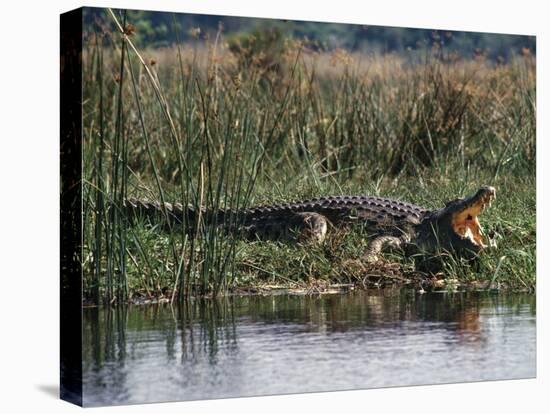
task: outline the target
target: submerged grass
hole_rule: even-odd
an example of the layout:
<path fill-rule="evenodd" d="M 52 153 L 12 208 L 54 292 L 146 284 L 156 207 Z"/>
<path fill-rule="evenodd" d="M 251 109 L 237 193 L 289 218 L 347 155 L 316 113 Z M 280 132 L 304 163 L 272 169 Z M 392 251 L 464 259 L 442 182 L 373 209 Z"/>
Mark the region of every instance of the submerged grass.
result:
<path fill-rule="evenodd" d="M 124 301 L 141 296 L 176 299 L 194 295 L 219 294 L 241 287 L 268 285 L 302 286 L 323 283 L 350 283 L 368 286 L 401 283 L 453 287 L 455 281 L 483 286 L 534 290 L 535 280 L 535 66 L 533 56 L 521 56 L 501 65 L 478 58 L 457 60 L 439 50 L 426 52 L 422 61 L 396 56 L 365 57 L 338 52 L 321 54 L 311 51 L 303 43 L 287 40 L 277 54 L 277 70 L 265 68 L 246 51 L 229 51 L 222 32 L 199 46 L 175 45 L 171 50 L 136 50 L 125 18 L 109 11 L 107 16 L 115 26 L 87 37 L 84 60 L 84 295 L 94 303 Z M 127 196 L 206 207 L 210 210 L 233 209 L 254 204 L 283 202 L 316 195 L 353 193 L 389 196 L 431 207 L 470 193 L 483 183 L 497 187 L 497 204 L 483 214 L 482 223 L 497 239 L 500 248 L 487 252 L 473 265 L 447 258 L 442 274 L 425 276 L 414 259 L 388 255 L 387 260 L 368 268 L 357 261 L 368 244 L 361 227 L 344 232 L 333 228 L 327 241 L 321 246 L 305 246 L 280 242 L 246 242 L 209 224 L 214 217 L 199 216 L 193 232 L 171 224 L 127 221 L 121 203 Z M 224 215 L 225 224 L 234 224 L 235 216 Z M 246 54 L 246 66 L 238 54 Z"/>

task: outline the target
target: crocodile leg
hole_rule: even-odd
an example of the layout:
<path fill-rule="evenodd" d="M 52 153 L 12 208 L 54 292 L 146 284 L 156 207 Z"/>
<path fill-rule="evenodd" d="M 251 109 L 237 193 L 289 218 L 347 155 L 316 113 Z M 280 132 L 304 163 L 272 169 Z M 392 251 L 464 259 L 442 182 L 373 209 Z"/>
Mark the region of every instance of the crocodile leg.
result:
<path fill-rule="evenodd" d="M 407 240 L 403 237 L 389 236 L 378 236 L 371 241 L 368 246 L 363 256 L 363 260 L 369 262 L 374 262 L 378 260 L 378 255 L 387 247 L 396 248 L 400 248 L 404 245 Z"/>
<path fill-rule="evenodd" d="M 297 212 L 283 217 L 266 216 L 255 220 L 244 226 L 248 238 L 251 239 L 257 238 L 266 240 L 296 239 L 301 242 L 314 242 L 318 243 L 322 242 L 325 238 L 328 226 L 328 219 L 324 216 L 318 213 L 312 212 Z"/>
<path fill-rule="evenodd" d="M 304 212 L 302 213 L 296 213 L 293 221 L 296 229 L 298 230 L 299 234 L 298 241 L 306 242 L 322 243 L 325 239 L 328 226 L 328 221 L 326 217 L 320 214 L 313 212 Z"/>

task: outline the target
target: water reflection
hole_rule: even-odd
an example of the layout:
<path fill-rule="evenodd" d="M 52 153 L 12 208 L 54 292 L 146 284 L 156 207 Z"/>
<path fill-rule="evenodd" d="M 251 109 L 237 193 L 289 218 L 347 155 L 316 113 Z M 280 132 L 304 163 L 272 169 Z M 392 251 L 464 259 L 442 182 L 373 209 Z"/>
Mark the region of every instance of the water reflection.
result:
<path fill-rule="evenodd" d="M 388 290 L 316 297 L 295 296 L 249 297 L 231 297 L 218 300 L 195 300 L 172 306 L 160 305 L 85 309 L 83 340 L 84 403 L 94 405 L 308 391 L 534 376 L 535 370 L 535 297 L 529 295 L 439 294 L 418 295 L 410 291 Z M 520 356 L 511 353 L 518 345 L 525 351 Z M 427 358 L 433 370 L 424 368 Z"/>

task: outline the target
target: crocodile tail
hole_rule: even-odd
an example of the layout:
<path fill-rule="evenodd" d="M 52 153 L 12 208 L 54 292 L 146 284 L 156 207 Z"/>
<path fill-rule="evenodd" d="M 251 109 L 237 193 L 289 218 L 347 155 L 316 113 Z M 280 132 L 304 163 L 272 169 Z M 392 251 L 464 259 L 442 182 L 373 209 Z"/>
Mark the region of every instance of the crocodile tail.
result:
<path fill-rule="evenodd" d="M 168 219 L 169 223 L 179 224 L 186 223 L 187 226 L 193 226 L 201 216 L 201 222 L 208 224 L 220 224 L 224 223 L 229 211 L 221 209 L 215 210 L 211 210 L 201 207 L 200 210 L 191 204 L 183 205 L 180 203 L 174 203 L 143 200 L 130 198 L 124 201 L 124 207 L 126 215 L 129 219 L 144 218 L 152 222 L 156 222 Z"/>

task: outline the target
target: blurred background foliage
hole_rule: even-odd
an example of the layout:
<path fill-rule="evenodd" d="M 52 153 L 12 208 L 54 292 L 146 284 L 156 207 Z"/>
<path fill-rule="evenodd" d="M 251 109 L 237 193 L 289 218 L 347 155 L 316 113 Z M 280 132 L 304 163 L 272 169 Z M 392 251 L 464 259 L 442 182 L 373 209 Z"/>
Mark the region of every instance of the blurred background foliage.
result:
<path fill-rule="evenodd" d="M 308 46 L 318 51 L 328 51 L 341 48 L 357 52 L 375 53 L 379 54 L 420 50 L 433 47 L 434 43 L 467 58 L 482 54 L 489 59 L 501 61 L 510 59 L 515 54 L 536 53 L 536 41 L 534 36 L 409 28 L 283 20 L 211 15 L 132 10 L 128 12 L 128 21 L 133 22 L 136 31 L 134 41 L 138 47 L 158 48 L 171 46 L 178 41 L 197 41 L 214 38 L 221 28 L 229 41 L 235 42 L 247 34 L 258 34 L 268 41 L 269 37 L 298 39 L 307 42 Z M 84 8 L 84 24 L 93 31 L 98 25 L 104 28 L 113 23 L 104 15 L 104 8 Z"/>

